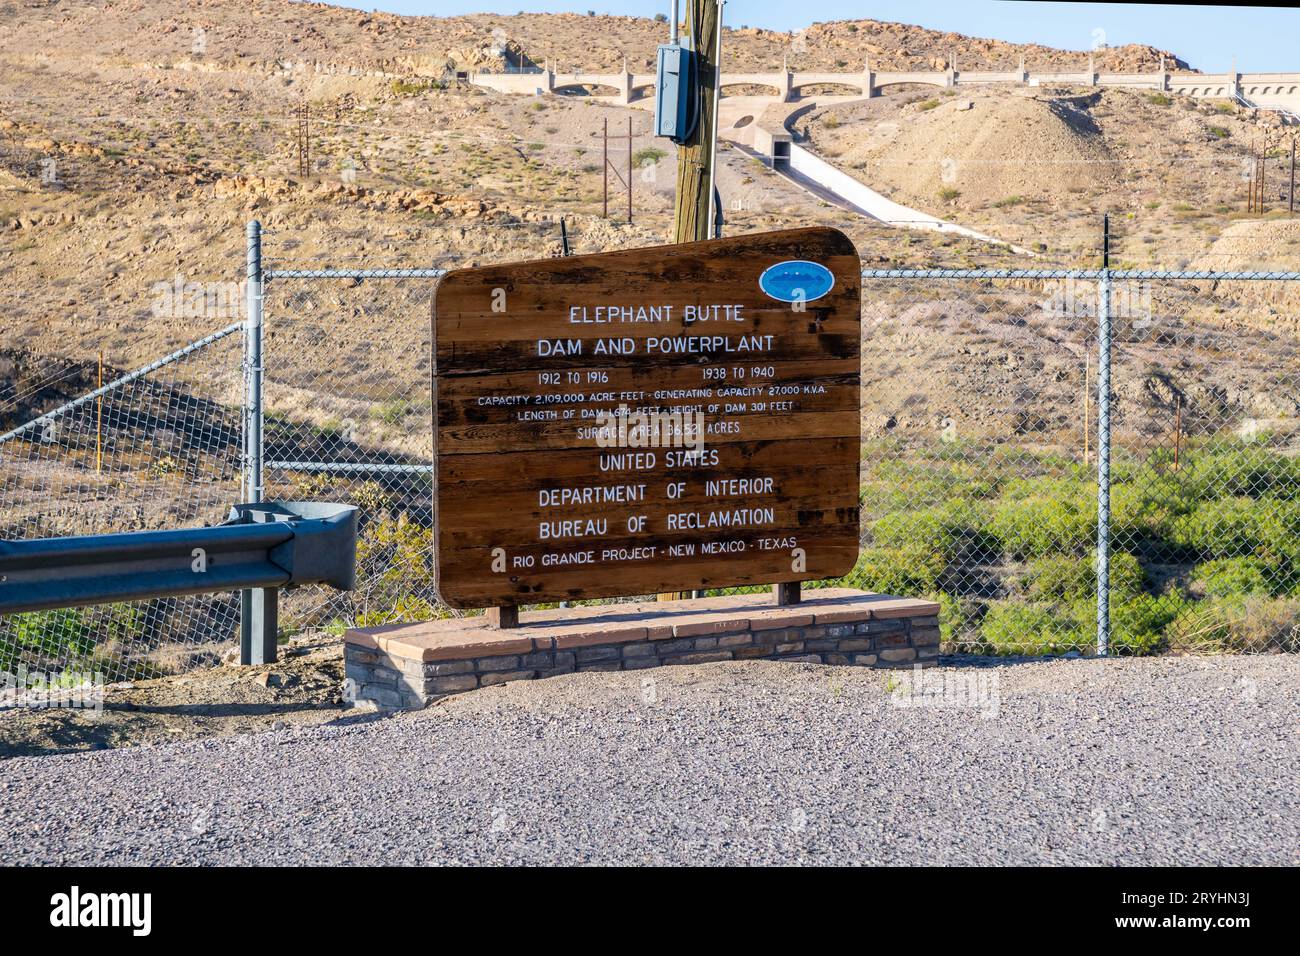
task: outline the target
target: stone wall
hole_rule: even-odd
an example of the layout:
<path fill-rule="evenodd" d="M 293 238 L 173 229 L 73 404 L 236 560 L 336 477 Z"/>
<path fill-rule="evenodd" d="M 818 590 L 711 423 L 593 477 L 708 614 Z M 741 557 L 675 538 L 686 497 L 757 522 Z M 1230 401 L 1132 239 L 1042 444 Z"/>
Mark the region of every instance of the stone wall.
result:
<path fill-rule="evenodd" d="M 729 597 L 667 603 L 620 604 L 570 610 L 524 613 L 519 629 L 491 630 L 482 617 L 349 631 L 345 638 L 345 670 L 354 699 L 371 701 L 383 707 L 417 709 L 444 696 L 511 681 L 584 671 L 629 670 L 676 664 L 701 664 L 729 660 L 770 659 L 844 666 L 905 667 L 935 663 L 939 652 L 938 606 L 933 603 L 842 589 L 809 592 L 805 603 L 777 608 L 762 596 Z"/>

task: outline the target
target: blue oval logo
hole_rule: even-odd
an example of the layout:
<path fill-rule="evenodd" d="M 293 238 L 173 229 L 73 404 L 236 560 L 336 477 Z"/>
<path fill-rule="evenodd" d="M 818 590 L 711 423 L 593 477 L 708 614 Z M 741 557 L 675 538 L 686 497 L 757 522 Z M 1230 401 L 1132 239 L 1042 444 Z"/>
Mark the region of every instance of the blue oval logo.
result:
<path fill-rule="evenodd" d="M 834 285 L 834 276 L 830 270 L 815 262 L 804 260 L 788 260 L 771 266 L 762 273 L 759 279 L 759 286 L 766 295 L 783 302 L 806 302 L 818 299 L 830 292 Z"/>

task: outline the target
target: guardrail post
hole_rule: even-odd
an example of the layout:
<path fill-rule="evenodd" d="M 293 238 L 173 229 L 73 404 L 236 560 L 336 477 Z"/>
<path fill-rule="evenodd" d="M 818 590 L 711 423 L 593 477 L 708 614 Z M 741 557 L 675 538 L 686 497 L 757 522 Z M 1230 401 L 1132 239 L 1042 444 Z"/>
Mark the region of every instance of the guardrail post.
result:
<path fill-rule="evenodd" d="M 1106 657 L 1109 651 L 1110 625 L 1109 567 L 1110 561 L 1110 464 L 1111 436 L 1110 413 L 1111 387 L 1111 278 L 1109 266 L 1109 224 L 1107 216 L 1105 230 L 1105 247 L 1102 273 L 1098 283 L 1098 366 L 1097 387 L 1098 391 L 1097 480 L 1098 505 L 1097 528 L 1097 582 L 1096 635 L 1098 656 Z"/>
<path fill-rule="evenodd" d="M 246 234 L 247 269 L 246 274 L 244 452 L 244 496 L 247 503 L 261 503 L 264 493 L 263 470 L 263 272 L 261 250 L 261 224 L 254 219 L 248 223 Z M 240 642 L 240 664 L 261 664 L 277 660 L 278 593 L 275 589 L 255 589 L 241 591 Z"/>
<path fill-rule="evenodd" d="M 278 590 L 273 588 L 267 589 L 261 588 L 241 591 L 240 646 L 240 663 L 244 665 L 256 665 L 276 662 L 278 654 Z"/>

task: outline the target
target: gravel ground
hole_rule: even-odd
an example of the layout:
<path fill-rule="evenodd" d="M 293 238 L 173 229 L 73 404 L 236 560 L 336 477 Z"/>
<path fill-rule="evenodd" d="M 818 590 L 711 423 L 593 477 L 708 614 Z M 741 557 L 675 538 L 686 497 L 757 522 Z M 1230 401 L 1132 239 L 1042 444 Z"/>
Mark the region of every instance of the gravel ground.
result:
<path fill-rule="evenodd" d="M 344 673 L 340 639 L 324 634 L 308 634 L 295 637 L 281 645 L 278 663 L 258 666 L 207 666 L 176 675 L 110 685 L 105 692 L 102 710 L 92 718 L 85 711 L 63 708 L 0 707 L 0 758 L 43 756 L 148 744 L 158 744 L 331 722 L 343 715 L 342 684 Z M 234 653 L 238 650 L 232 645 L 219 650 Z"/>
<path fill-rule="evenodd" d="M 933 669 L 920 680 L 949 679 L 947 706 L 898 706 L 912 674 L 759 662 L 666 668 L 647 673 L 591 673 L 480 690 L 420 713 L 383 718 L 357 716 L 323 726 L 0 763 L 0 860 L 28 864 L 518 863 L 1294 864 L 1300 861 L 1300 750 L 1296 740 L 1300 659 L 1275 657 L 1073 660 Z"/>

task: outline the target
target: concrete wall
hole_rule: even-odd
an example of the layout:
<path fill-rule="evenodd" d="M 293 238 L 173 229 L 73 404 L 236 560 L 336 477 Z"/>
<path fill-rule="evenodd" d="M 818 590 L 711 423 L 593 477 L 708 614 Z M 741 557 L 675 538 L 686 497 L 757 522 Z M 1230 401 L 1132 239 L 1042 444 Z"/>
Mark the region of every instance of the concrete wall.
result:
<path fill-rule="evenodd" d="M 470 80 L 473 85 L 495 90 L 499 92 L 534 96 L 539 89 L 543 92 L 550 92 L 553 87 L 553 74 L 544 72 L 537 74 L 489 74 L 481 73 L 471 75 Z"/>
<path fill-rule="evenodd" d="M 817 184 L 835 193 L 864 211 L 878 205 L 881 198 L 877 193 L 802 147 L 792 142 L 790 146 L 790 168 Z M 898 205 L 894 214 L 897 219 L 910 218 L 910 210 Z M 886 209 L 885 219 L 891 214 Z"/>
<path fill-rule="evenodd" d="M 857 89 L 864 98 L 876 95 L 880 88 L 898 84 L 918 84 L 944 88 L 981 85 L 1060 85 L 1165 90 L 1198 98 L 1232 98 L 1236 90 L 1254 105 L 1300 114 L 1300 73 L 1234 74 L 1107 73 L 1006 71 L 868 72 L 857 73 L 799 72 L 745 73 L 723 73 L 722 86 L 759 85 L 771 88 L 773 101 L 789 102 L 801 87 L 831 83 Z M 654 85 L 654 74 L 610 73 L 579 73 L 557 74 L 548 71 L 536 74 L 473 74 L 471 83 L 501 92 L 528 95 L 568 86 L 591 85 L 612 89 L 603 97 L 627 105 L 635 90 Z"/>

